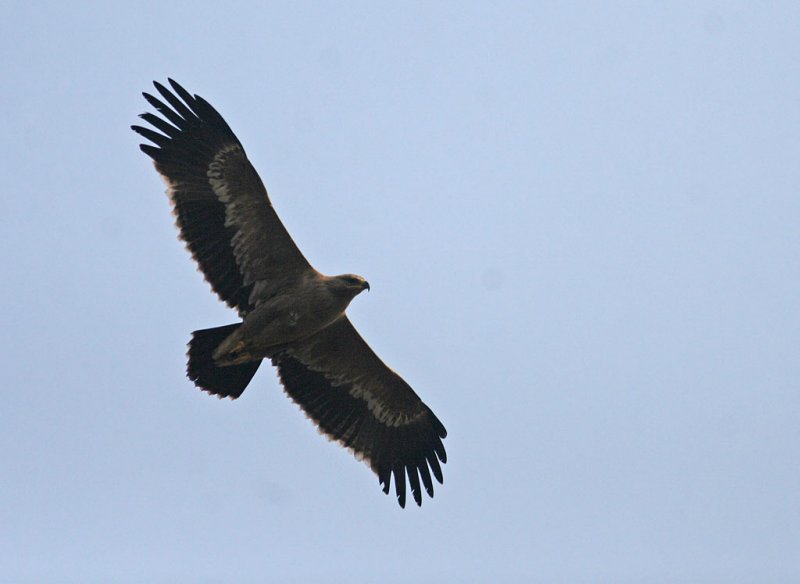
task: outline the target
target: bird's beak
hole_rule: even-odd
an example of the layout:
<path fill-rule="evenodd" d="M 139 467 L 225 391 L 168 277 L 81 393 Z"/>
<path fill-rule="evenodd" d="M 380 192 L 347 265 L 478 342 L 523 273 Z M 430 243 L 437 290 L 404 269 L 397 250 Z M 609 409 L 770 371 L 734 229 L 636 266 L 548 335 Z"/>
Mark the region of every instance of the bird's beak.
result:
<path fill-rule="evenodd" d="M 364 281 L 363 284 L 363 289 L 370 290 L 370 286 L 368 282 L 366 281 Z"/>

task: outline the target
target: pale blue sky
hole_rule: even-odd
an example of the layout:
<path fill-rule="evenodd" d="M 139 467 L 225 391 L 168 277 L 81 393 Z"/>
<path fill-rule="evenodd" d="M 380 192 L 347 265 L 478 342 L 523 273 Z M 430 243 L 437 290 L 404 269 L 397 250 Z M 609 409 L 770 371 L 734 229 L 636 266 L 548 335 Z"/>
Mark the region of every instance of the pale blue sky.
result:
<path fill-rule="evenodd" d="M 17 582 L 470 582 L 797 582 L 800 578 L 800 195 L 800 3 L 716 2 L 650 3 L 280 3 L 9 3 L 0 23 L 3 193 L 0 206 L 3 401 L 0 411 L 0 581 Z M 176 236 L 162 184 L 129 128 L 147 106 L 140 93 L 169 75 L 214 104 L 233 127 L 270 191 L 275 207 L 309 260 L 324 273 L 357 272 L 373 286 L 351 306 L 350 316 L 375 349 L 413 385 L 449 429 L 445 483 L 423 507 L 401 510 L 362 463 L 323 438 L 283 394 L 271 367 L 262 368 L 240 401 L 219 401 L 196 390 L 184 376 L 184 352 L 190 331 L 236 320 L 204 283 Z"/>

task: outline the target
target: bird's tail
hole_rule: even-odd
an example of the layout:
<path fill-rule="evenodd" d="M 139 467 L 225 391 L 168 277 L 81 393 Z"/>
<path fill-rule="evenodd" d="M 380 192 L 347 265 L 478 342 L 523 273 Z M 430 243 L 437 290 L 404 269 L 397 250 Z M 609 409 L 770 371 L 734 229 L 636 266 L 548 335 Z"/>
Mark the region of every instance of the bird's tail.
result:
<path fill-rule="evenodd" d="M 219 367 L 215 365 L 212 355 L 215 349 L 242 324 L 237 323 L 231 325 L 194 331 L 188 346 L 188 353 L 187 375 L 199 388 L 212 394 L 222 397 L 238 398 L 245 389 L 261 364 L 261 360 L 235 365 Z"/>

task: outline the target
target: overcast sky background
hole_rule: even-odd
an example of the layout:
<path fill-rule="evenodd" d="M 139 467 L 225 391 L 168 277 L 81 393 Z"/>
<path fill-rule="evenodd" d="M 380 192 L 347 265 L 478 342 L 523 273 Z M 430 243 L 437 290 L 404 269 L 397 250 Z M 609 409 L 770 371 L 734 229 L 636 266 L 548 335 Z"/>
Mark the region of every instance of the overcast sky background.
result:
<path fill-rule="evenodd" d="M 9 3 L 0 24 L 3 194 L 0 203 L 3 398 L 0 413 L 0 582 L 419 582 L 797 582 L 800 578 L 800 196 L 800 3 L 715 1 L 655 3 L 363 3 L 173 3 Z M 184 376 L 185 345 L 192 330 L 235 322 L 235 315 L 214 297 L 177 237 L 163 185 L 129 128 L 148 107 L 140 93 L 170 75 L 214 104 L 236 132 L 268 188 L 276 209 L 310 261 L 324 273 L 356 272 L 368 278 L 373 291 L 356 299 L 348 314 L 376 351 L 405 377 L 446 425 L 449 460 L 434 499 L 402 511 L 365 465 L 323 438 L 283 394 L 273 369 L 264 366 L 239 401 L 221 401 L 196 390 Z"/>

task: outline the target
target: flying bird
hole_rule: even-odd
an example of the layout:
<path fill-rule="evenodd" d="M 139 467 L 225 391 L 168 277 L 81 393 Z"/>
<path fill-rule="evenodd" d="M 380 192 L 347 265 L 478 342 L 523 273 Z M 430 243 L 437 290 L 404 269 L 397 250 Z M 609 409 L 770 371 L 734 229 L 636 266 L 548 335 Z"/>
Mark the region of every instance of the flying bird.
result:
<path fill-rule="evenodd" d="M 384 492 L 388 494 L 392 480 L 400 507 L 406 506 L 406 477 L 417 506 L 422 504 L 421 484 L 430 497 L 434 495 L 432 476 L 442 484 L 441 464 L 446 462 L 444 426 L 407 383 L 372 351 L 345 314 L 350 301 L 370 285 L 363 277 L 352 274 L 325 276 L 313 268 L 297 247 L 274 210 L 264 185 L 236 136 L 220 114 L 202 97 L 191 94 L 170 78 L 171 90 L 157 82 L 153 83 L 161 99 L 145 92 L 143 97 L 161 116 L 148 112 L 139 116 L 155 129 L 135 125 L 130 128 L 152 143 L 139 145 L 165 181 L 181 238 L 215 293 L 240 316 L 241 322 L 193 332 L 188 347 L 187 376 L 202 390 L 219 397 L 239 398 L 265 358 L 276 367 L 283 388 L 325 435 L 349 449 L 375 472 Z"/>

